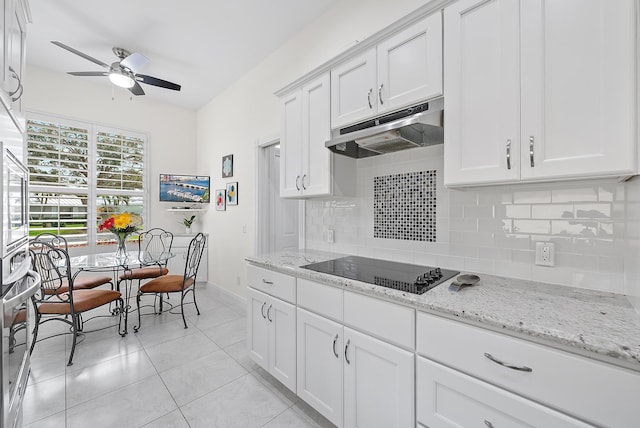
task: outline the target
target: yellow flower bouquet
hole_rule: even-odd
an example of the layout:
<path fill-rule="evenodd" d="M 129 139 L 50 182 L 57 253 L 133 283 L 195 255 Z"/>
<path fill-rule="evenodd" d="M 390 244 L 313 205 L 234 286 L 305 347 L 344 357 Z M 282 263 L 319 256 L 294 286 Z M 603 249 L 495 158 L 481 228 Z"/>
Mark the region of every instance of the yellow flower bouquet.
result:
<path fill-rule="evenodd" d="M 114 234 L 117 238 L 118 248 L 116 252 L 116 256 L 126 256 L 126 247 L 125 245 L 127 237 L 138 230 L 140 222 L 139 217 L 126 212 L 125 213 L 115 214 L 110 216 L 104 220 L 98 225 L 98 229 L 100 232 L 104 231 L 108 231 Z"/>

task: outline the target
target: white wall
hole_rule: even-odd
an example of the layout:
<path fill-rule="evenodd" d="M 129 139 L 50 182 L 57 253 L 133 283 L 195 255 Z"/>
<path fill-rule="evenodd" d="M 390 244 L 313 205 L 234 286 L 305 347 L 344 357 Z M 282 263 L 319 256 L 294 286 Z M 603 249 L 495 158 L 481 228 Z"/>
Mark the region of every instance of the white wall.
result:
<path fill-rule="evenodd" d="M 206 214 L 204 230 L 210 233 L 209 260 L 209 281 L 241 296 L 245 295 L 246 269 L 245 257 L 253 253 L 255 236 L 254 223 L 255 207 L 255 143 L 257 139 L 277 133 L 279 129 L 279 109 L 277 99 L 273 93 L 350 47 L 355 40 L 362 40 L 423 5 L 427 1 L 411 0 L 342 0 L 312 24 L 273 53 L 264 61 L 198 112 L 198 172 L 212 176 L 212 189 L 223 189 L 226 183 L 235 181 L 239 183 L 239 206 L 227 207 L 226 212 L 217 212 L 213 205 Z M 221 179 L 221 157 L 228 154 L 234 154 L 234 177 L 227 179 Z"/>
<path fill-rule="evenodd" d="M 149 153 L 146 173 L 149 179 L 150 193 L 149 219 L 146 219 L 146 224 L 165 228 L 171 231 L 183 233 L 184 227 L 181 222 L 182 215 L 167 212 L 166 208 L 171 204 L 158 202 L 160 173 L 197 173 L 196 168 L 196 115 L 194 111 L 149 101 L 143 97 L 134 97 L 131 101 L 126 91 L 118 89 L 115 93 L 115 100 L 111 100 L 113 93 L 110 86 L 93 83 L 81 78 L 53 72 L 37 67 L 27 67 L 25 90 L 25 104 L 29 110 L 65 117 L 71 119 L 83 120 L 140 132 L 147 134 Z"/>

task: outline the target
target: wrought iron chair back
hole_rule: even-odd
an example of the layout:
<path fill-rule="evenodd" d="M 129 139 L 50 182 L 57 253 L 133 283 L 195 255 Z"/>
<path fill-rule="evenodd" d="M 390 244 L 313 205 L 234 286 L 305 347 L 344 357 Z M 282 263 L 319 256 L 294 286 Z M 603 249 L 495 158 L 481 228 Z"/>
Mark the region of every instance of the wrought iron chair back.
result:
<path fill-rule="evenodd" d="M 186 256 L 183 286 L 183 291 L 186 285 L 191 281 L 195 282 L 197 274 L 206 243 L 206 236 L 202 233 L 198 233 L 191 241 L 188 248 Z"/>
<path fill-rule="evenodd" d="M 153 228 L 140 233 L 138 240 L 139 250 L 144 251 L 152 257 L 158 258 L 158 256 L 171 252 L 174 234 L 161 228 Z M 166 261 L 164 263 L 166 266 Z"/>
<path fill-rule="evenodd" d="M 36 293 L 36 300 L 44 301 L 54 298 L 61 303 L 70 303 L 72 300 L 72 295 L 73 287 L 66 286 L 73 283 L 69 257 L 67 251 L 60 247 L 55 246 L 52 241 L 33 240 L 30 244 L 30 253 L 33 269 L 41 275 L 41 289 L 39 293 Z"/>

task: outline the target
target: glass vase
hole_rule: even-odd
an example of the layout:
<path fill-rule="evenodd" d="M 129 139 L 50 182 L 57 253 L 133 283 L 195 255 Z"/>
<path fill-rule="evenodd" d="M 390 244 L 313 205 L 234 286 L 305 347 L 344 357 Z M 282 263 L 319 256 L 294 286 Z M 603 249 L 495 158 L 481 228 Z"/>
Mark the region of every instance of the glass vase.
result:
<path fill-rule="evenodd" d="M 123 233 L 117 233 L 115 234 L 117 241 L 117 249 L 115 253 L 115 256 L 119 258 L 126 258 L 127 256 L 126 241 L 129 234 Z"/>

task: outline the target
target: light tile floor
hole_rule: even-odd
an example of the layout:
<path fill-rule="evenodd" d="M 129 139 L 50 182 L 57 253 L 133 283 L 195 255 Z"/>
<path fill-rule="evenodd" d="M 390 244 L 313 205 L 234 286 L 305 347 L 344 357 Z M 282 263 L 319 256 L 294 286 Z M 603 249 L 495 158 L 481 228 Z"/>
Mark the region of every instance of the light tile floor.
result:
<path fill-rule="evenodd" d="M 291 427 L 334 427 L 329 422 L 299 399 L 250 359 L 246 351 L 246 319 L 244 307 L 214 288 L 199 285 L 197 300 L 201 313 L 198 317 L 192 304 L 186 307 L 189 328 L 185 330 L 179 311 L 154 315 L 150 306 L 144 309 L 140 331 L 121 338 L 116 332 L 114 316 L 94 319 L 85 324 L 86 334 L 77 346 L 72 367 L 66 367 L 71 342 L 69 334 L 54 335 L 68 331 L 63 323 L 51 322 L 43 325 L 32 358 L 32 370 L 24 402 L 24 428 L 61 428 L 141 427 L 150 428 L 215 427 L 268 428 Z M 130 327 L 137 321 L 134 313 L 129 322 Z"/>

